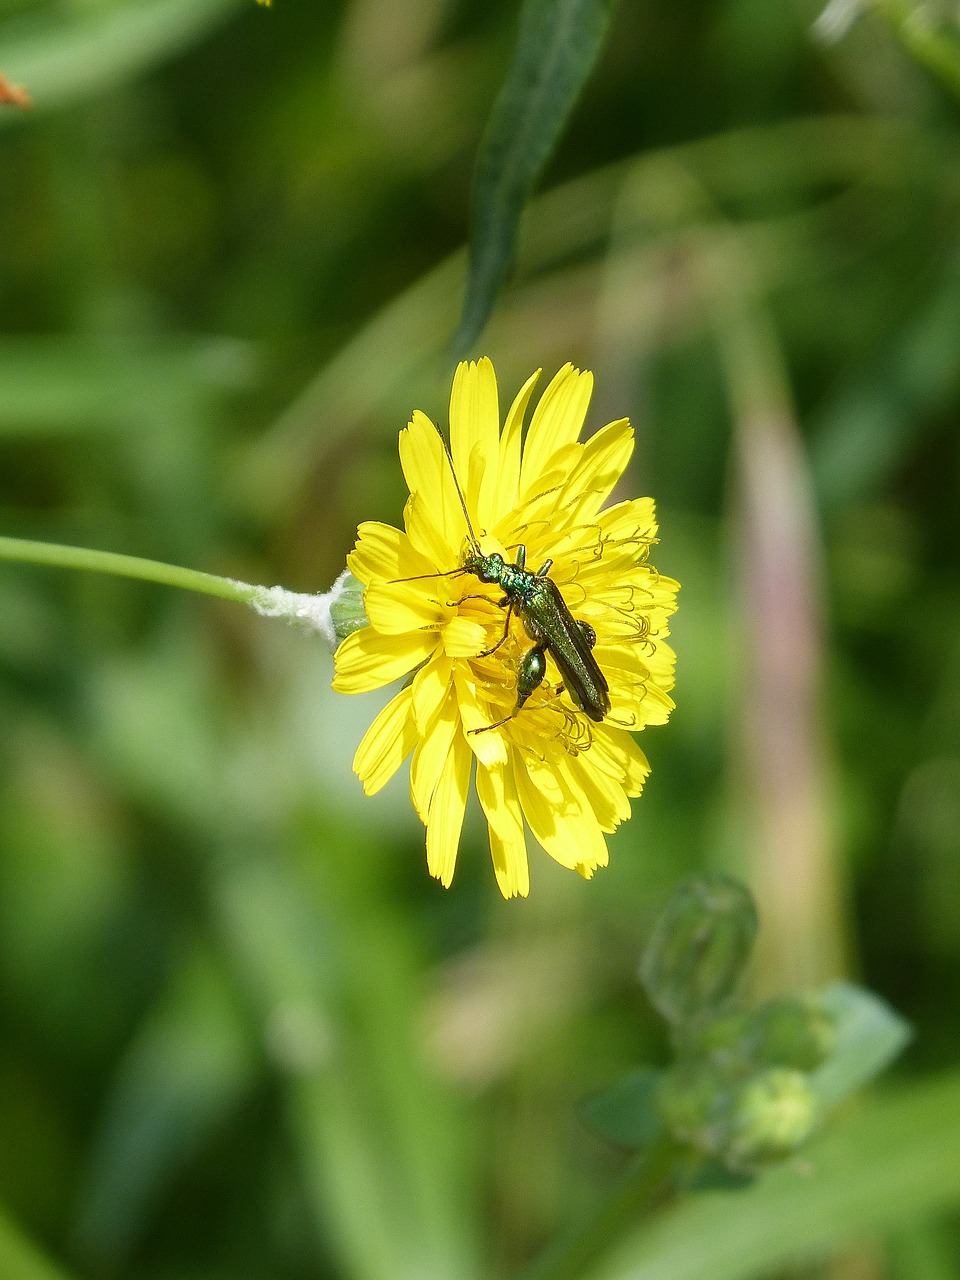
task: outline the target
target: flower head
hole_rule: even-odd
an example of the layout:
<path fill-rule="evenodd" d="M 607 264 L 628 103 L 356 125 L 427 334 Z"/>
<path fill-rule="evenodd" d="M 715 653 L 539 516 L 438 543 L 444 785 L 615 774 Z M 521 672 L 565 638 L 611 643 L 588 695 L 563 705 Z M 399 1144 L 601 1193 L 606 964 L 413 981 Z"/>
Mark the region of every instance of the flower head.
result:
<path fill-rule="evenodd" d="M 450 402 L 450 464 L 437 428 L 418 410 L 400 436 L 400 459 L 410 493 L 404 512 L 405 532 L 374 522 L 362 524 L 347 566 L 363 585 L 368 626 L 345 639 L 336 652 L 335 689 L 346 694 L 370 690 L 413 675 L 373 722 L 358 749 L 353 766 L 369 795 L 380 789 L 412 752 L 410 784 L 413 805 L 426 828 L 428 870 L 448 886 L 452 880 L 472 771 L 486 821 L 497 882 L 504 896 L 527 895 L 529 883 L 524 823 L 549 856 L 587 878 L 608 860 L 605 837 L 630 815 L 629 798 L 639 795 L 650 766 L 628 731 L 667 721 L 675 658 L 665 639 L 679 584 L 658 574 L 646 559 L 657 530 L 652 499 L 641 498 L 604 506 L 633 452 L 633 432 L 626 419 L 609 424 L 582 444 L 579 439 L 592 390 L 592 374 L 564 366 L 539 399 L 524 439 L 523 422 L 539 372 L 527 380 L 500 426 L 497 383 L 490 360 L 458 365 Z M 592 655 L 609 689 L 609 708 L 590 716 L 569 673 L 566 688 L 545 630 L 545 665 L 529 659 L 538 625 L 502 581 L 485 582 L 464 564 L 498 554 L 508 567 L 522 562 L 523 546 L 530 577 L 545 564 L 574 626 L 596 634 Z M 518 683 L 534 683 L 541 664 L 546 673 L 518 708 Z"/>

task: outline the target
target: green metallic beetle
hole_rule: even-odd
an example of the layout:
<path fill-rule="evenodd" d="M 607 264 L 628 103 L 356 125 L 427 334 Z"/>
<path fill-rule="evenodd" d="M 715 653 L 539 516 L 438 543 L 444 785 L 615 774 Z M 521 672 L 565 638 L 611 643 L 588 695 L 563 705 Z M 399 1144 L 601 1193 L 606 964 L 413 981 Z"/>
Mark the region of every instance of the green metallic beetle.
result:
<path fill-rule="evenodd" d="M 526 548 L 521 543 L 516 550 L 516 562 L 509 563 L 498 553 L 483 555 L 472 524 L 446 441 L 438 429 L 465 519 L 471 550 L 456 573 L 472 574 L 481 582 L 500 586 L 505 594 L 499 603 L 508 607 L 503 635 L 497 644 L 477 655 L 482 658 L 494 653 L 508 638 L 511 615 L 516 612 L 534 646 L 520 660 L 517 681 L 517 702 L 510 716 L 471 732 L 480 733 L 500 727 L 516 715 L 546 677 L 546 653 L 552 656 L 560 672 L 564 686 L 579 709 L 595 722 L 601 722 L 611 709 L 608 684 L 592 652 L 597 638 L 594 629 L 587 623 L 573 617 L 557 586 L 549 576 L 554 561 L 548 559 L 536 573 L 526 569 Z"/>
<path fill-rule="evenodd" d="M 517 612 L 533 645 L 519 662 L 517 684 L 517 702 L 511 715 L 474 733 L 498 727 L 516 715 L 545 678 L 547 652 L 554 658 L 565 687 L 576 705 L 594 722 L 602 721 L 610 709 L 608 684 L 592 652 L 597 634 L 589 624 L 573 617 L 557 586 L 548 575 L 553 562 L 548 559 L 536 574 L 525 568 L 526 549 L 522 544 L 517 547 L 516 563 L 509 564 L 497 553 L 486 556 L 481 553 L 470 529 L 474 550 L 461 567 L 463 572 L 473 574 L 483 583 L 499 585 L 505 594 L 499 604 L 507 606 L 507 616 L 503 635 L 496 645 L 476 656 L 484 657 L 496 651 L 508 638 L 511 613 Z"/>

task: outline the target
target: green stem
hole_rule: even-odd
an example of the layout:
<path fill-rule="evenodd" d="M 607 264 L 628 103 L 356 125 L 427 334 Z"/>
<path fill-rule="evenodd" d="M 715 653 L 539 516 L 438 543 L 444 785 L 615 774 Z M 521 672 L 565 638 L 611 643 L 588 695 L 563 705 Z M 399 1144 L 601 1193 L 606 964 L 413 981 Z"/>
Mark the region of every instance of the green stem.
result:
<path fill-rule="evenodd" d="M 5 537 L 0 537 L 0 560 L 96 572 L 154 582 L 247 604 L 254 604 L 261 599 L 264 589 L 254 585 L 153 560 L 85 548 Z"/>
<path fill-rule="evenodd" d="M 671 1187 L 671 1173 L 677 1152 L 673 1144 L 664 1138 L 650 1150 L 635 1157 L 608 1195 L 567 1234 L 552 1244 L 530 1268 L 522 1274 L 521 1280 L 579 1280 L 589 1273 L 588 1268 L 621 1237 L 625 1229 L 665 1197 Z"/>

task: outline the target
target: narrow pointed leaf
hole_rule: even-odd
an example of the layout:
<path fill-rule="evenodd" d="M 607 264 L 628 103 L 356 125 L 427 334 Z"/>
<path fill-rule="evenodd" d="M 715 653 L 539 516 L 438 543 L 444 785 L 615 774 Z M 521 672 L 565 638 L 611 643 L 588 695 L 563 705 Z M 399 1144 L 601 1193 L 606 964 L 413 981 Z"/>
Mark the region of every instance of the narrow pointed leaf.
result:
<path fill-rule="evenodd" d="M 614 0 L 527 0 L 521 15 L 519 37 L 511 69 L 495 103 L 479 152 L 475 177 L 470 270 L 463 312 L 453 346 L 458 355 L 467 351 L 481 334 L 513 259 L 520 216 L 536 180 L 550 156 L 601 49 L 609 23 Z"/>

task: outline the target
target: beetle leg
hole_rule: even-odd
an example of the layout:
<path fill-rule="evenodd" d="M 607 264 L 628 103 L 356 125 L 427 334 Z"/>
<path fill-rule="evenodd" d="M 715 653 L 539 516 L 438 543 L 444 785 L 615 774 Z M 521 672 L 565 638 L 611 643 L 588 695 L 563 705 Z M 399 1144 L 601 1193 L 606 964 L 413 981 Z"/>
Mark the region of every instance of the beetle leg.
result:
<path fill-rule="evenodd" d="M 545 646 L 537 645 L 525 654 L 520 663 L 518 672 L 517 693 L 517 703 L 513 714 L 518 712 L 527 700 L 543 681 L 546 673 L 546 655 Z"/>
<path fill-rule="evenodd" d="M 509 602 L 503 634 L 498 642 L 493 646 L 475 655 L 476 658 L 482 658 L 490 655 L 498 650 L 508 638 L 509 632 L 510 619 L 512 614 L 513 604 Z"/>
<path fill-rule="evenodd" d="M 499 728 L 515 717 L 522 708 L 525 702 L 543 681 L 546 671 L 546 651 L 544 646 L 537 645 L 525 654 L 519 666 L 517 689 L 517 702 L 511 714 L 494 723 L 468 731 L 473 735 Z"/>

